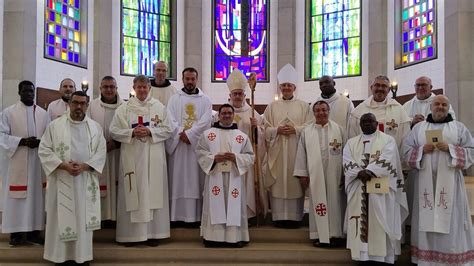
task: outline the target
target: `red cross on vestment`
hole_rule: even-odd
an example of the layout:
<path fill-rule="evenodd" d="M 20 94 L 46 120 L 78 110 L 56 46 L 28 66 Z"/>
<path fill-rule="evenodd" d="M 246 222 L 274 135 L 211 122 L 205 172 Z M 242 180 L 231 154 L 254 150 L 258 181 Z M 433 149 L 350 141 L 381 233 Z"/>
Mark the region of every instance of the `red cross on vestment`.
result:
<path fill-rule="evenodd" d="M 211 141 L 214 141 L 216 137 L 216 134 L 214 132 L 210 132 L 207 137 L 209 137 L 207 138 Z"/>
<path fill-rule="evenodd" d="M 139 125 L 143 125 L 144 124 L 143 120 L 143 116 L 138 116 L 138 123 Z"/>
<path fill-rule="evenodd" d="M 234 188 L 231 193 L 233 197 L 233 198 L 237 198 L 239 195 L 239 190 L 236 188 Z"/>
<path fill-rule="evenodd" d="M 212 192 L 216 197 L 220 192 L 220 188 L 217 186 L 213 186 L 212 191 Z"/>
<path fill-rule="evenodd" d="M 320 216 L 325 216 L 327 212 L 327 209 L 325 204 L 324 203 L 321 203 L 317 204 L 315 209 L 316 213 Z"/>
<path fill-rule="evenodd" d="M 236 138 L 236 140 L 239 144 L 243 142 L 244 141 L 244 137 L 242 135 L 238 135 Z"/>

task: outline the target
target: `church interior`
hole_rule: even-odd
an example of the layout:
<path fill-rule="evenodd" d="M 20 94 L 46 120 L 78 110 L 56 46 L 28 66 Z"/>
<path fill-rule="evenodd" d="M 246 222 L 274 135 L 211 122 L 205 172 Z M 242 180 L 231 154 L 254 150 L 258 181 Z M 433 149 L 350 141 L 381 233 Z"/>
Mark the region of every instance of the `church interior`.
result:
<path fill-rule="evenodd" d="M 18 83 L 23 80 L 33 81 L 37 89 L 36 98 L 37 105 L 46 109 L 49 102 L 59 98 L 58 90 L 61 79 L 70 78 L 92 98 L 99 97 L 101 77 L 112 76 L 116 79 L 120 97 L 126 100 L 131 96 L 133 79 L 137 74 L 153 77 L 153 64 L 159 60 L 167 63 L 170 82 L 177 88 L 182 88 L 182 70 L 191 66 L 198 70 L 198 86 L 211 100 L 215 107 L 227 102 L 229 94 L 225 81 L 234 68 L 239 68 L 247 77 L 252 71 L 258 75 L 255 96 L 256 109 L 261 113 L 269 103 L 281 97 L 276 73 L 287 64 L 294 66 L 298 74 L 295 95 L 299 99 L 312 104 L 320 94 L 318 79 L 324 75 L 334 76 L 336 91 L 349 97 L 356 105 L 371 96 L 370 87 L 376 76 L 386 75 L 391 81 L 391 96 L 402 104 L 413 97 L 415 80 L 422 75 L 432 79 L 433 91 L 448 97 L 458 120 L 465 124 L 470 131 L 474 133 L 474 90 L 474 1 L 466 0 L 197 0 L 1 0 L 0 8 L 0 111 L 18 101 Z M 351 263 L 350 252 L 345 248 L 331 249 L 314 248 L 308 241 L 308 228 L 283 230 L 266 226 L 260 227 L 250 227 L 251 245 L 239 250 L 219 249 L 215 250 L 205 249 L 202 245 L 198 229 L 172 229 L 172 239 L 157 248 L 125 248 L 115 244 L 113 230 L 102 230 L 94 235 L 94 265 L 158 265 L 165 264 L 188 265 L 217 265 L 221 264 L 272 265 L 347 265 Z M 9 248 L 6 234 L 0 237 L 0 265 L 50 265 L 42 259 L 42 247 Z M 474 173 L 472 168 L 467 172 L 466 187 L 474 205 Z M 404 250 L 398 265 L 409 265 L 409 247 Z"/>

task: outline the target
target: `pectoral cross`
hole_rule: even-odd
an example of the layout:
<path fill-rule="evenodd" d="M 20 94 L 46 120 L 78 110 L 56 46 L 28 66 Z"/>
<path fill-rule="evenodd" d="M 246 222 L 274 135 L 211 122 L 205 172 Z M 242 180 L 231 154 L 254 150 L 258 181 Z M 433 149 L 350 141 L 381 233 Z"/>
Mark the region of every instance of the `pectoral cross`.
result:
<path fill-rule="evenodd" d="M 388 125 L 390 129 L 394 129 L 398 127 L 398 125 L 395 121 L 394 119 L 390 119 L 392 120 L 388 122 L 386 122 L 387 127 Z"/>
<path fill-rule="evenodd" d="M 331 142 L 330 141 L 329 146 L 331 146 L 333 150 L 339 149 L 339 147 L 340 147 L 342 143 L 338 143 L 336 138 L 335 140 L 334 138 L 333 142 Z"/>
<path fill-rule="evenodd" d="M 129 188 L 130 186 L 129 192 L 133 191 L 132 190 L 132 183 L 131 179 L 133 174 L 134 174 L 133 170 L 132 172 L 125 173 L 125 176 L 128 176 L 129 182 Z"/>
<path fill-rule="evenodd" d="M 381 154 L 379 150 L 374 153 L 376 154 L 371 155 L 371 158 L 375 159 L 374 160 L 374 161 L 378 161 L 380 157 Z"/>
<path fill-rule="evenodd" d="M 442 207 L 442 208 L 446 209 L 448 208 L 446 198 L 445 200 L 445 195 L 447 195 L 447 194 L 444 190 L 444 186 L 442 190 L 440 193 L 440 198 L 439 202 L 438 207 Z"/>
<path fill-rule="evenodd" d="M 155 114 L 155 117 L 150 119 L 152 120 L 150 121 L 154 122 L 154 123 L 155 128 L 158 124 L 162 122 L 162 121 L 157 114 L 156 116 Z"/>

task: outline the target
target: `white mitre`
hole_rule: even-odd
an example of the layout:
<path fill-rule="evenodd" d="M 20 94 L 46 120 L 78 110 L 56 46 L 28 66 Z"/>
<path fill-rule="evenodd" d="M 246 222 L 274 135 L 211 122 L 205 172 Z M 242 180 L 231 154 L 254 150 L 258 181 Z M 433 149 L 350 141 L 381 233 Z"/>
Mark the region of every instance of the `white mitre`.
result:
<path fill-rule="evenodd" d="M 296 86 L 297 82 L 297 72 L 295 68 L 290 64 L 286 64 L 279 72 L 277 77 L 278 79 L 278 83 L 281 84 L 286 83 L 290 83 Z"/>
<path fill-rule="evenodd" d="M 230 92 L 231 92 L 236 89 L 241 89 L 245 92 L 247 91 L 248 83 L 246 76 L 238 69 L 236 67 L 228 77 L 227 80 L 227 86 Z"/>

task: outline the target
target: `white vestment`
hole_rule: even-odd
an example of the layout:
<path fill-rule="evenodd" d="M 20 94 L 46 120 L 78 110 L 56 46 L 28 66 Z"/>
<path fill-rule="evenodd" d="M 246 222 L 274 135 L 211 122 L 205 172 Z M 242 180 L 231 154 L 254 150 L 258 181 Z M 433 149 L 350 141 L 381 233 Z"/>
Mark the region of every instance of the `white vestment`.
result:
<path fill-rule="evenodd" d="M 354 106 L 351 100 L 342 94 L 337 92 L 328 99 L 319 96 L 316 101 L 324 101 L 328 103 L 330 107 L 329 119 L 337 123 L 343 129 L 343 133 L 347 135 L 347 128 L 350 115 L 354 108 Z M 313 110 L 314 102 L 310 108 L 311 112 Z"/>
<path fill-rule="evenodd" d="M 237 129 L 228 129 L 212 128 L 205 131 L 200 138 L 196 150 L 197 156 L 201 167 L 206 174 L 203 196 L 203 208 L 201 224 L 201 235 L 205 240 L 235 243 L 241 241 L 249 241 L 249 237 L 247 217 L 246 198 L 245 173 L 253 168 L 253 162 L 254 158 L 252 145 L 246 134 Z M 227 162 L 233 165 L 229 172 L 219 172 L 219 166 L 214 161 L 214 156 L 222 152 L 231 152 L 235 154 L 237 163 Z"/>
<path fill-rule="evenodd" d="M 403 107 L 407 114 L 410 118 L 411 120 L 416 114 L 420 114 L 423 115 L 426 119 L 429 113 L 430 114 L 431 113 L 430 106 L 436 95 L 432 93 L 427 99 L 423 100 L 419 100 L 416 96 L 416 95 L 410 100 L 403 104 Z M 454 110 L 453 110 L 451 105 L 450 104 L 449 112 L 454 120 L 455 118 L 456 120 L 455 115 Z"/>
<path fill-rule="evenodd" d="M 372 95 L 369 98 L 365 100 L 356 107 L 350 115 L 348 129 L 348 137 L 350 138 L 361 134 L 360 123 L 360 117 L 366 113 L 370 113 L 374 114 L 379 124 L 379 130 L 393 137 L 397 144 L 398 149 L 401 150 L 403 138 L 409 133 L 411 121 L 402 106 L 398 102 L 393 99 L 386 98 L 384 102 L 379 103 L 374 101 Z"/>
<path fill-rule="evenodd" d="M 254 116 L 257 120 L 258 125 L 258 156 L 260 161 L 259 176 L 260 177 L 259 181 L 260 203 L 263 208 L 262 212 L 267 214 L 268 206 L 267 199 L 261 171 L 261 165 L 265 151 L 265 141 L 263 127 L 263 117 L 256 111 L 254 111 Z M 255 217 L 256 213 L 255 177 L 255 167 L 252 167 L 245 175 L 247 203 L 247 217 L 250 218 Z M 239 130 L 240 130 L 250 137 L 252 133 L 251 130 L 250 118 L 252 117 L 252 108 L 244 101 L 243 107 L 234 107 L 234 119 L 233 123 L 236 123 Z M 217 116 L 213 118 L 215 122 L 219 121 Z M 229 104 L 233 105 L 230 101 Z"/>
<path fill-rule="evenodd" d="M 415 115 L 419 114 L 423 115 L 426 119 L 431 112 L 430 106 L 433 101 L 435 97 L 435 94 L 431 93 L 430 97 L 424 100 L 420 100 L 415 96 L 410 100 L 403 104 L 403 107 L 407 114 L 411 121 Z M 406 184 L 406 190 L 409 207 L 410 213 L 411 215 L 413 212 L 413 208 L 412 210 L 413 204 L 414 190 L 414 183 L 416 172 L 413 168 L 408 173 Z M 455 118 L 455 113 L 450 104 L 449 112 L 454 120 Z M 411 225 L 411 219 L 407 219 L 406 223 Z"/>
<path fill-rule="evenodd" d="M 152 97 L 158 100 L 166 107 L 171 97 L 172 96 L 177 93 L 177 92 L 176 88 L 172 85 L 170 84 L 166 86 L 163 87 L 153 86 L 154 83 L 153 82 L 151 87 Z"/>
<path fill-rule="evenodd" d="M 5 173 L 3 181 L 3 188 L 2 199 L 4 206 L 2 217 L 2 233 L 26 232 L 44 229 L 44 205 L 43 182 L 43 174 L 38 156 L 38 148 L 32 149 L 25 146 L 18 146 L 21 138 L 25 138 L 35 136 L 40 140 L 49 122 L 49 118 L 45 110 L 37 106 L 26 106 L 21 102 L 4 109 L 0 123 L 0 145 L 5 154 L 6 159 L 5 166 L 9 171 Z M 11 184 L 8 179 L 20 173 L 15 171 L 15 167 L 9 166 L 15 163 L 19 163 L 21 168 L 26 168 L 27 179 L 27 183 L 20 185 Z M 26 198 L 21 198 L 10 197 L 9 191 L 20 190 L 26 191 Z M 15 135 L 14 130 L 15 127 L 22 127 L 26 129 L 23 136 Z M 13 157 L 23 148 L 26 152 L 24 158 L 15 158 Z"/>
<path fill-rule="evenodd" d="M 271 211 L 273 220 L 288 220 L 301 221 L 303 216 L 304 193 L 298 179 L 293 175 L 295 159 L 299 136 L 301 131 L 311 120 L 313 116 L 310 111 L 308 103 L 294 98 L 290 100 L 280 100 L 270 103 L 267 107 L 264 113 L 264 122 L 267 151 L 262 167 L 265 187 L 271 192 Z M 290 135 L 281 135 L 277 134 L 277 128 L 282 125 L 288 125 L 293 126 L 296 130 L 296 134 Z"/>
<path fill-rule="evenodd" d="M 343 159 L 343 164 L 345 176 L 345 187 L 348 201 L 345 222 L 345 228 L 347 232 L 347 246 L 351 251 L 352 260 L 365 261 L 370 260 L 394 264 L 395 256 L 401 254 L 400 242 L 402 235 L 402 224 L 408 215 L 408 209 L 405 192 L 403 190 L 403 176 L 397 146 L 393 137 L 378 131 L 370 135 L 360 135 L 349 139 L 344 148 Z M 357 176 L 359 172 L 365 168 L 377 176 L 371 178 L 388 178 L 388 194 L 371 193 L 367 195 L 368 203 L 364 196 L 365 186 Z"/>
<path fill-rule="evenodd" d="M 114 118 L 110 126 L 110 132 L 112 137 L 121 143 L 121 149 L 120 172 L 118 190 L 117 223 L 116 242 L 138 242 L 150 239 L 161 239 L 170 237 L 168 194 L 168 181 L 165 146 L 165 140 L 170 137 L 173 129 L 170 118 L 164 105 L 154 98 L 149 97 L 143 102 L 135 98 L 131 99 L 126 103 L 117 108 Z M 151 136 L 144 138 L 132 137 L 133 128 L 140 122 L 151 131 Z"/>
<path fill-rule="evenodd" d="M 294 175 L 300 177 L 310 177 L 310 182 L 309 186 L 310 202 L 309 222 L 310 230 L 310 239 L 319 239 L 321 243 L 329 243 L 329 239 L 334 237 L 339 238 L 344 236 L 342 231 L 343 227 L 343 214 L 345 203 L 343 200 L 341 188 L 342 182 L 342 150 L 344 146 L 344 135 L 341 127 L 335 122 L 331 120 L 327 124 L 323 126 L 313 123 L 305 127 L 301 133 L 296 156 Z"/>
<path fill-rule="evenodd" d="M 71 260 L 82 263 L 93 259 L 93 250 L 92 246 L 93 230 L 100 229 L 100 199 L 98 181 L 98 177 L 102 171 L 106 158 L 106 144 L 100 125 L 86 116 L 82 121 L 72 121 L 69 112 L 49 124 L 41 140 L 38 153 L 48 180 L 46 194 L 46 207 L 47 219 L 45 236 L 44 259 L 57 263 Z M 69 159 L 78 162 L 84 162 L 94 170 L 85 171 L 74 177 L 69 175 L 67 171 L 59 169 L 60 164 Z M 65 178 L 71 181 L 66 187 L 72 192 L 67 195 L 63 193 L 64 182 Z M 63 222 L 71 223 L 71 227 L 65 227 L 65 231 L 59 232 Z"/>
<path fill-rule="evenodd" d="M 64 114 L 69 110 L 69 106 L 67 102 L 66 102 L 61 98 L 51 102 L 48 106 L 47 111 L 50 117 L 51 122 L 52 121 L 58 117 Z"/>
<path fill-rule="evenodd" d="M 107 152 L 107 159 L 102 173 L 99 178 L 101 199 L 101 220 L 116 220 L 116 212 L 117 188 L 120 153 L 120 149 L 115 149 Z M 100 96 L 90 102 L 87 114 L 90 118 L 99 123 L 102 127 L 106 142 L 112 141 L 109 130 L 110 125 L 116 110 L 122 103 L 121 99 L 117 96 L 117 103 L 113 104 L 109 104 L 102 102 Z"/>
<path fill-rule="evenodd" d="M 411 232 L 411 250 L 412 262 L 421 265 L 474 265 L 474 238 L 469 205 L 462 171 L 469 168 L 473 162 L 474 143 L 470 132 L 462 123 L 455 121 L 444 123 L 434 123 L 423 121 L 414 126 L 404 143 L 404 152 L 406 161 L 415 171 L 413 210 Z M 444 152 L 437 149 L 428 154 L 423 154 L 423 147 L 426 142 L 425 130 L 442 130 L 443 142 L 449 143 L 449 152 Z"/>
<path fill-rule="evenodd" d="M 171 138 L 166 141 L 166 150 L 169 155 L 168 161 L 170 213 L 170 221 L 176 221 L 193 222 L 200 221 L 201 217 L 202 203 L 202 193 L 205 174 L 198 165 L 195 149 L 199 138 L 204 131 L 210 127 L 212 119 L 211 115 L 212 105 L 211 100 L 199 89 L 198 94 L 187 94 L 181 90 L 170 98 L 167 108 L 176 123 L 176 127 Z M 187 144 L 179 140 L 179 133 L 184 130 L 191 144 Z"/>

